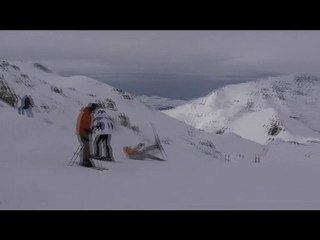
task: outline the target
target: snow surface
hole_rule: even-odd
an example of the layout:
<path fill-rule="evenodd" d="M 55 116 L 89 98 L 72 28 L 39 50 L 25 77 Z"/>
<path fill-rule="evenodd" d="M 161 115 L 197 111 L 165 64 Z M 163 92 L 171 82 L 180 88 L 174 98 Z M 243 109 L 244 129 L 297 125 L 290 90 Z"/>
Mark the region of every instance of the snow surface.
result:
<path fill-rule="evenodd" d="M 220 135 L 196 129 L 159 111 L 152 110 L 128 93 L 118 93 L 113 87 L 83 76 L 62 77 L 55 73 L 43 71 L 29 62 L 15 62 L 10 64 L 18 66 L 19 70 L 12 67 L 0 67 L 0 74 L 10 88 L 21 97 L 27 94 L 32 96 L 36 105 L 33 118 L 19 115 L 17 110 L 0 100 L 1 139 L 0 144 L 1 159 L 0 164 L 0 209 L 161 209 L 320 209 L 320 193 L 318 186 L 320 175 L 319 157 L 320 157 L 319 145 L 315 142 L 304 145 L 290 143 L 277 139 L 264 145 L 245 139 L 234 133 L 230 132 Z M 75 127 L 79 110 L 88 103 L 107 98 L 112 99 L 116 105 L 116 109 L 107 111 L 114 119 L 115 129 L 111 142 L 116 163 L 105 163 L 109 170 L 102 172 L 78 166 L 67 166 L 75 150 L 79 144 L 75 134 Z M 161 140 L 168 156 L 168 162 L 148 161 L 128 160 L 122 151 L 124 145 L 135 145 L 140 142 L 152 145 L 154 136 L 149 122 L 153 122 L 157 129 Z M 140 128 L 138 132 L 122 125 L 118 116 L 121 112 L 129 117 L 131 125 Z M 255 155 L 261 157 L 261 163 L 254 163 Z M 60 93 L 53 91 L 52 86 L 61 89 Z M 29 75 L 23 78 L 21 74 Z"/>

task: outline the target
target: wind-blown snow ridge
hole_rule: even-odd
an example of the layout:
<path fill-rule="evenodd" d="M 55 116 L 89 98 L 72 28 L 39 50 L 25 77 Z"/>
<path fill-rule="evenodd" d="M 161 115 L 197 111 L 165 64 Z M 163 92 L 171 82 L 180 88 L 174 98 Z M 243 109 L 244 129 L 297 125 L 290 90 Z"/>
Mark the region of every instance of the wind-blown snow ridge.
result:
<path fill-rule="evenodd" d="M 243 137 L 263 144 L 276 138 L 286 141 L 301 143 L 305 144 L 311 142 L 320 141 L 320 125 L 318 124 L 320 119 L 320 82 L 319 78 L 309 75 L 303 74 L 301 75 L 291 75 L 283 77 L 274 77 L 251 82 L 229 85 L 214 91 L 206 96 L 187 103 L 174 109 L 163 112 L 192 126 L 199 129 L 220 134 L 227 132 L 232 132 L 238 134 Z"/>

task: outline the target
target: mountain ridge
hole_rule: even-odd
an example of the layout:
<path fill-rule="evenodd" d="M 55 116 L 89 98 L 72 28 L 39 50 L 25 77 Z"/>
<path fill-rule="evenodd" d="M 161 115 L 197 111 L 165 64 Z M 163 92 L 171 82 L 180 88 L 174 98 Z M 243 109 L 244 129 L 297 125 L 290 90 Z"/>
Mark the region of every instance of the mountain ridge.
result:
<path fill-rule="evenodd" d="M 299 75 L 290 75 L 283 77 L 272 77 L 251 82 L 228 85 L 212 92 L 205 97 L 199 98 L 177 107 L 171 110 L 162 111 L 170 116 L 189 124 L 194 127 L 208 131 L 222 134 L 225 132 L 233 132 L 245 138 L 264 144 L 276 137 L 286 141 L 296 141 L 302 143 L 315 140 L 320 140 L 319 129 L 315 119 L 320 119 L 320 115 L 316 114 L 312 107 L 319 106 L 320 100 L 317 96 L 320 92 L 320 83 L 319 78 L 309 75 L 301 74 Z M 245 132 L 251 127 L 246 127 L 247 123 L 257 124 L 252 131 L 259 132 L 260 136 L 253 136 Z"/>

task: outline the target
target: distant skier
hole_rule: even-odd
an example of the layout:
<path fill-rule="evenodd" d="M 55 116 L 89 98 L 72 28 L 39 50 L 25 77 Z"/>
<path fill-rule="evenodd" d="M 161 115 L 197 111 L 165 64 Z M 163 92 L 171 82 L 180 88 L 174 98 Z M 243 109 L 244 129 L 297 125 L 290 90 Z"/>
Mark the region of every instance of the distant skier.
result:
<path fill-rule="evenodd" d="M 97 107 L 97 104 L 93 103 L 89 103 L 86 107 L 82 108 L 78 116 L 76 131 L 78 138 L 78 139 L 83 146 L 82 151 L 80 155 L 81 157 L 80 161 L 80 165 L 87 167 L 93 167 L 92 163 L 91 163 L 89 158 L 90 156 L 90 134 L 92 134 L 92 127 L 91 129 L 92 123 L 92 114 Z"/>
<path fill-rule="evenodd" d="M 160 146 L 157 143 L 153 145 L 148 146 L 144 148 L 142 148 L 146 145 L 143 143 L 139 143 L 138 145 L 133 148 L 126 146 L 123 149 L 124 153 L 128 156 L 127 157 L 131 159 L 142 160 L 146 158 L 163 161 L 165 161 L 165 160 L 155 156 L 148 153 L 149 152 L 156 149 L 160 150 Z"/>
<path fill-rule="evenodd" d="M 21 99 L 20 106 L 19 108 L 18 106 L 18 113 L 23 116 L 25 111 L 28 117 L 33 117 L 32 107 L 33 108 L 35 106 L 32 98 L 31 95 L 26 95 Z"/>
<path fill-rule="evenodd" d="M 113 124 L 111 119 L 103 109 L 98 109 L 96 113 L 94 115 L 93 128 L 95 131 L 96 136 L 95 139 L 94 143 L 96 150 L 96 154 L 91 157 L 102 160 L 110 161 L 114 161 L 112 150 L 110 143 L 113 130 Z M 102 149 L 100 149 L 100 148 L 101 143 L 102 145 L 105 153 L 105 157 L 102 157 Z"/>

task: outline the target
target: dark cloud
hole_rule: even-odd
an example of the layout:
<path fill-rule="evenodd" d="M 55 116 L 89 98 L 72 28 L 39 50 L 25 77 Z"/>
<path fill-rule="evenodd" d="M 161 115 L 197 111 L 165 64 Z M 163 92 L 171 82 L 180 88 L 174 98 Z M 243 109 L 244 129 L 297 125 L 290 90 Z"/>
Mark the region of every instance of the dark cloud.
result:
<path fill-rule="evenodd" d="M 11 60 L 19 60 L 38 61 L 59 72 L 73 74 L 114 73 L 162 73 L 218 76 L 227 78 L 252 76 L 257 77 L 272 75 L 303 72 L 320 75 L 320 69 L 318 65 L 320 61 L 320 49 L 318 45 L 320 41 L 320 31 L 315 31 L 0 31 L 0 46 L 1 58 Z"/>

